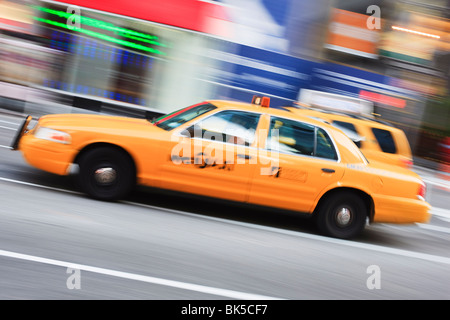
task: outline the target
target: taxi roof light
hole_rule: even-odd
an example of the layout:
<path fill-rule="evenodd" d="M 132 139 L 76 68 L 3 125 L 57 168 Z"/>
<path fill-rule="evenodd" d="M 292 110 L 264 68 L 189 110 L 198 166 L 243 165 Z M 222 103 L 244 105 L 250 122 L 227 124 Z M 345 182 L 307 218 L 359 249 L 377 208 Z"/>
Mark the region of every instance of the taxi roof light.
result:
<path fill-rule="evenodd" d="M 270 106 L 270 97 L 254 95 L 252 99 L 252 104 L 259 105 L 263 107 L 265 107 L 269 108 Z"/>

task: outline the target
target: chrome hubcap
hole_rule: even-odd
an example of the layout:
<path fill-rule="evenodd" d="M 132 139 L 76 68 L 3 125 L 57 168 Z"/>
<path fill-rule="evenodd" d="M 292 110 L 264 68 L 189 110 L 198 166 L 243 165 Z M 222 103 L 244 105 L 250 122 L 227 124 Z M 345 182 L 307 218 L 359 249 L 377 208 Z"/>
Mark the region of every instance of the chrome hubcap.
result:
<path fill-rule="evenodd" d="M 113 183 L 116 179 L 117 175 L 116 170 L 110 167 L 106 168 L 100 168 L 96 170 L 95 171 L 94 176 L 97 183 L 102 184 L 109 184 Z"/>
<path fill-rule="evenodd" d="M 337 223 L 341 226 L 347 226 L 350 222 L 352 217 L 351 212 L 348 208 L 344 207 L 342 209 L 341 207 L 337 213 L 336 218 Z"/>

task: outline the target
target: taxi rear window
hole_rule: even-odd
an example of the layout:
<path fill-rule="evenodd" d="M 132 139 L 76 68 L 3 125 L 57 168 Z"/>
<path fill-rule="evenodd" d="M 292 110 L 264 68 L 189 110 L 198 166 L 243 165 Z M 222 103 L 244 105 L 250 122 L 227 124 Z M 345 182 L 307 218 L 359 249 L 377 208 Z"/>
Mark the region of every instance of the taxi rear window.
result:
<path fill-rule="evenodd" d="M 397 150 L 394 140 L 390 132 L 384 129 L 372 128 L 372 131 L 380 146 L 383 152 L 395 154 Z"/>
<path fill-rule="evenodd" d="M 272 117 L 266 149 L 278 151 L 285 153 L 298 154 L 319 157 L 333 160 L 337 160 L 338 156 L 330 137 L 328 135 L 325 130 L 305 123 L 301 123 L 297 121 L 282 118 Z"/>
<path fill-rule="evenodd" d="M 307 155 L 311 156 L 314 155 L 314 127 L 310 125 L 300 123 L 296 121 L 274 117 L 271 120 L 269 135 L 267 143 L 267 148 L 270 150 L 274 150 L 289 153 Z"/>

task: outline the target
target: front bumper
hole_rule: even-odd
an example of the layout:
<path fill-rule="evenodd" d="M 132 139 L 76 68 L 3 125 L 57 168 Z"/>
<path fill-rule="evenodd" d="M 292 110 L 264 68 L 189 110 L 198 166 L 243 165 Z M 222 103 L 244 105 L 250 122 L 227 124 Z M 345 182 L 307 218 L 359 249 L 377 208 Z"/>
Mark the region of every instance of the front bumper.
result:
<path fill-rule="evenodd" d="M 13 140 L 11 145 L 11 149 L 13 150 L 17 150 L 21 139 L 25 132 L 27 132 L 27 130 L 28 126 L 32 119 L 32 116 L 29 115 L 24 119 L 19 127 Z"/>
<path fill-rule="evenodd" d="M 21 138 L 18 145 L 18 149 L 21 151 L 26 161 L 31 165 L 39 169 L 59 175 L 68 175 L 70 170 L 70 166 L 76 154 L 76 150 L 73 150 L 71 145 L 62 144 L 37 138 L 30 133 L 25 133 Z"/>

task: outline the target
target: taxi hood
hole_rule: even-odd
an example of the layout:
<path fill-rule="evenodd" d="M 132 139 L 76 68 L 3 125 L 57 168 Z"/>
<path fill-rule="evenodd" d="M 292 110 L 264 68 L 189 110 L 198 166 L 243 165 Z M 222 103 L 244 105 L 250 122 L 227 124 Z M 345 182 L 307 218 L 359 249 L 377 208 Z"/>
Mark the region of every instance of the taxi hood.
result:
<path fill-rule="evenodd" d="M 144 127 L 148 128 L 153 126 L 156 130 L 160 129 L 152 125 L 152 123 L 145 119 L 109 115 L 87 114 L 54 114 L 50 115 L 46 115 L 41 117 L 38 122 L 39 126 L 49 127 L 55 129 L 68 129 L 89 128 L 87 127 L 96 128 L 134 129 L 138 129 L 140 127 Z"/>

